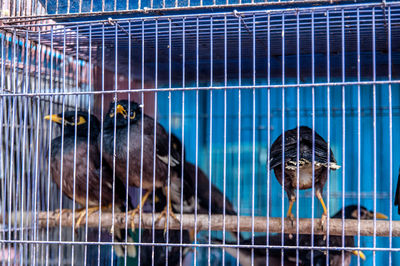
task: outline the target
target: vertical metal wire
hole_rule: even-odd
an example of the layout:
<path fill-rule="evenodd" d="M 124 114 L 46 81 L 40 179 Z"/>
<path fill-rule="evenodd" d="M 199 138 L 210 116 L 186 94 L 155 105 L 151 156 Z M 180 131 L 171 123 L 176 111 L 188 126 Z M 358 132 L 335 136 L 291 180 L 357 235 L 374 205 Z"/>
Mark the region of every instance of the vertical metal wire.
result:
<path fill-rule="evenodd" d="M 114 118 L 114 130 L 113 134 L 114 136 L 113 141 L 114 139 L 113 146 L 113 164 L 112 185 L 113 183 L 112 190 L 112 224 L 111 228 L 114 228 L 115 201 L 115 188 L 116 168 L 116 137 L 117 139 L 116 130 L 116 123 L 117 115 L 115 115 Z M 115 47 L 114 53 L 115 58 L 114 63 L 114 87 L 115 91 L 119 90 L 118 89 L 118 23 L 115 23 L 115 37 L 114 41 Z M 118 93 L 116 92 L 114 94 L 115 103 L 114 110 L 117 110 L 116 107 L 118 97 Z M 115 238 L 114 230 L 112 230 L 111 235 L 111 242 L 114 244 Z M 110 255 L 110 264 L 113 265 L 113 261 L 114 257 Z M 112 245 L 111 246 L 111 254 L 113 254 L 114 250 L 114 245 Z M 129 132 L 128 130 L 127 136 L 129 136 Z"/>
<path fill-rule="evenodd" d="M 186 36 L 185 37 L 186 27 L 186 19 L 187 18 L 183 17 L 182 22 L 182 87 L 185 88 L 186 76 L 185 68 L 186 60 L 186 44 L 185 40 Z M 185 148 L 184 150 L 185 144 L 185 89 L 182 92 L 182 131 L 181 129 L 182 137 L 182 151 L 181 149 L 182 155 L 182 161 L 184 161 L 185 155 Z M 181 176 L 181 182 L 180 187 L 181 185 L 180 206 L 180 218 L 183 214 L 183 200 L 184 184 L 183 179 L 184 181 L 184 167 L 185 163 L 182 163 Z M 184 224 L 180 223 L 180 244 L 184 243 L 183 242 L 183 225 Z M 180 247 L 180 266 L 184 265 L 183 264 L 183 247 Z"/>
<path fill-rule="evenodd" d="M 40 126 L 40 110 L 39 112 L 40 99 L 37 99 L 36 122 L 36 126 L 35 149 L 35 169 L 34 178 L 33 193 L 32 210 L 34 214 L 33 221 L 33 240 L 37 242 L 37 221 L 36 216 L 37 218 L 38 186 L 38 178 L 39 172 L 38 174 L 39 162 L 39 140 L 40 136 L 39 132 Z M 38 77 L 37 81 L 38 83 L 38 87 L 37 91 L 41 89 L 41 59 L 37 61 L 38 67 Z M 38 33 L 38 54 L 40 58 L 41 50 L 41 29 L 39 26 Z M 36 263 L 36 251 L 38 247 L 38 243 L 33 246 L 33 254 L 32 259 L 33 263 Z"/>
<path fill-rule="evenodd" d="M 282 99 L 281 103 L 282 107 L 282 112 L 281 116 L 282 120 L 282 164 L 281 166 L 282 168 L 282 172 L 281 203 L 281 222 L 282 226 L 281 235 L 281 243 L 283 247 L 285 243 L 284 238 L 284 220 L 285 216 L 284 211 L 284 205 L 285 193 L 284 189 L 285 185 L 285 148 L 284 150 L 285 144 L 285 85 L 285 29 L 285 15 L 283 12 L 282 17 L 281 33 L 282 39 L 282 58 L 281 62 L 282 66 L 282 87 L 281 91 Z M 281 252 L 281 264 L 284 265 L 284 250 L 282 247 Z"/>
<path fill-rule="evenodd" d="M 46 234 L 46 241 L 49 241 L 49 223 L 50 201 L 50 187 L 51 181 L 50 177 L 51 163 L 51 156 L 52 134 L 52 127 L 50 124 L 49 128 L 49 132 L 48 141 L 49 142 L 48 149 L 48 155 L 47 160 L 48 158 L 47 173 L 47 209 Z M 51 54 L 50 71 L 50 90 L 52 93 L 53 89 L 53 54 Z M 50 246 L 46 245 L 46 253 L 45 260 L 46 260 L 45 264 L 48 265 L 49 251 L 49 247 Z M 50 96 L 50 116 L 52 116 L 53 110 L 53 96 Z M 53 51 L 53 28 L 52 26 L 50 32 L 51 36 L 51 43 L 50 47 L 52 53 Z"/>
<path fill-rule="evenodd" d="M 196 21 L 196 109 L 195 113 L 196 119 L 195 126 L 196 130 L 195 135 L 195 169 L 198 169 L 198 161 L 199 143 L 198 145 L 199 138 L 199 134 L 198 130 L 199 126 L 199 74 L 199 19 L 197 16 Z M 194 243 L 197 244 L 197 227 L 198 195 L 198 171 L 196 171 L 195 174 L 195 203 L 194 218 L 195 222 L 194 233 Z M 195 248 L 194 251 L 194 266 L 198 265 L 197 264 L 197 248 Z"/>
<path fill-rule="evenodd" d="M 299 167 L 300 157 L 300 88 L 301 87 L 297 86 L 296 91 L 296 111 L 297 131 L 296 136 L 297 140 L 296 147 L 296 177 L 297 175 L 296 182 L 296 246 L 299 246 L 299 203 L 300 199 L 299 195 L 300 179 L 300 171 Z M 296 15 L 296 80 L 298 86 L 300 82 L 300 47 L 299 16 L 299 12 Z M 299 251 L 300 250 L 296 249 L 296 263 L 300 262 L 299 261 Z"/>
<path fill-rule="evenodd" d="M 142 236 L 141 232 L 142 220 L 142 208 L 141 203 L 143 195 L 143 168 L 144 148 L 143 150 L 144 142 L 144 123 L 141 123 L 141 140 L 140 138 L 141 143 L 140 158 L 141 163 L 140 170 L 140 177 L 139 200 L 139 243 L 142 243 Z M 142 21 L 142 85 L 142 89 L 144 89 L 144 33 L 144 21 Z M 141 249 L 141 244 L 138 247 L 138 265 L 140 265 Z M 127 136 L 127 145 L 128 149 L 127 151 L 127 155 L 129 154 L 130 140 L 130 133 Z M 127 168 L 126 176 L 127 174 L 126 184 L 129 184 L 128 177 L 129 172 L 129 168 Z M 142 109 L 141 116 L 141 121 L 144 121 L 144 109 Z M 141 101 L 144 105 L 144 96 L 142 91 L 141 96 Z M 131 108 L 130 103 L 130 94 L 128 94 L 129 102 L 129 109 Z M 130 132 L 130 124 L 128 122 L 128 132 Z M 127 167 L 129 167 L 129 161 L 127 156 Z M 154 189 L 152 194 L 155 194 Z M 129 60 L 130 62 L 130 55 Z"/>
<path fill-rule="evenodd" d="M 253 100 L 252 98 L 253 111 L 252 109 L 253 114 L 252 121 L 252 200 L 251 198 L 252 203 L 252 207 L 251 235 L 252 244 L 254 247 L 254 234 L 255 236 L 254 228 L 255 206 L 255 155 L 256 135 L 255 131 L 256 123 L 256 102 L 255 98 L 256 94 L 254 86 L 252 92 Z M 256 64 L 255 60 L 256 46 L 255 38 L 256 36 L 255 15 L 253 12 L 252 31 L 252 65 L 252 73 L 253 71 L 252 80 L 253 87 L 256 83 Z M 254 264 L 254 249 L 251 249 L 251 260 Z"/>
<path fill-rule="evenodd" d="M 103 169 L 103 149 L 104 139 L 103 141 L 104 133 L 104 100 L 105 82 L 104 78 L 105 74 L 105 25 L 103 24 L 101 28 L 101 39 L 102 43 L 101 54 L 102 52 L 101 59 L 101 92 L 102 90 L 101 97 L 101 107 L 100 128 L 101 126 L 100 135 L 100 169 Z M 103 209 L 99 208 L 99 212 L 98 229 L 97 227 L 98 233 L 98 242 L 102 241 L 101 240 L 101 219 L 102 210 Z M 97 247 L 97 262 L 98 266 L 100 266 L 100 251 L 101 246 L 99 244 Z M 102 190 L 100 185 L 99 188 L 99 206 L 102 206 Z M 99 184 L 102 184 L 103 176 L 103 171 L 100 171 L 99 178 Z"/>
<path fill-rule="evenodd" d="M 1 67 L 0 72 L 1 70 L 0 83 L 0 92 L 2 93 L 4 92 L 5 66 L 5 53 L 4 49 L 5 45 L 4 41 L 5 37 L 5 34 L 1 34 Z M 5 200 L 6 196 L 5 189 L 5 179 L 6 179 L 5 175 L 0 179 L 1 189 L 1 207 L 0 207 L 2 216 L 5 212 Z M 0 143 L 3 143 L 3 121 L 4 101 L 4 97 L 0 97 Z M 2 173 L 5 173 L 4 165 L 3 156 L 4 151 L 2 150 L 0 154 L 0 169 Z M 5 244 L 0 244 L 0 248 L 3 255 L 6 246 Z M 5 219 L 2 219 L 1 226 L 2 228 L 6 228 L 5 223 L 6 225 Z M 5 230 L 3 230 L 2 239 L 6 239 L 6 235 Z M 23 235 L 23 231 L 21 229 L 22 233 Z M 5 263 L 3 260 L 3 265 Z"/>
<path fill-rule="evenodd" d="M 9 117 L 10 121 L 8 123 L 10 126 L 11 134 L 9 143 L 11 143 L 9 159 L 10 157 L 9 168 L 9 173 L 8 194 L 9 198 L 8 207 L 8 213 L 12 213 L 13 202 L 16 202 L 12 198 L 14 190 L 13 188 L 14 184 L 13 179 L 14 181 L 14 149 L 15 127 L 15 115 L 16 109 L 15 111 L 16 98 L 12 96 L 12 106 L 10 111 L 11 113 Z M 17 56 L 16 49 L 17 49 L 16 45 L 17 41 L 15 28 L 13 34 L 11 46 L 12 51 L 11 60 L 11 67 L 12 71 L 11 75 L 12 77 L 11 84 L 13 93 L 16 93 L 16 72 Z M 12 224 L 11 215 L 9 215 L 8 220 L 9 220 L 8 225 L 8 229 L 9 233 L 8 236 L 8 240 L 11 241 Z M 15 246 L 10 244 L 8 250 L 8 256 L 7 261 L 9 265 L 11 261 L 11 249 Z"/>
<path fill-rule="evenodd" d="M 227 17 L 228 16 L 224 15 L 224 123 L 223 128 L 224 126 L 223 133 L 223 240 L 223 244 L 225 244 L 226 238 L 226 228 L 225 224 L 226 220 L 226 165 L 226 155 L 227 133 L 227 126 L 226 122 L 227 118 L 227 88 L 226 90 L 227 84 Z M 223 248 L 222 251 L 222 263 L 224 266 L 225 262 L 225 248 Z"/>
<path fill-rule="evenodd" d="M 345 228 L 344 224 L 345 218 L 345 195 L 346 175 L 345 177 L 346 169 L 346 112 L 346 105 L 345 84 L 342 87 L 342 236 L 341 234 L 342 248 L 346 247 L 345 246 Z M 344 9 L 342 9 L 341 16 L 341 34 L 342 56 L 342 63 L 341 67 L 342 71 L 342 81 L 344 84 L 345 80 L 345 18 Z M 341 253 L 342 259 L 342 266 L 345 262 L 345 250 L 343 249 Z"/>
<path fill-rule="evenodd" d="M 157 138 L 156 137 L 157 115 L 157 92 L 156 90 L 154 93 L 154 105 L 155 103 L 154 110 L 154 136 L 153 157 L 153 209 L 152 214 L 153 212 L 152 227 L 152 265 L 154 265 L 154 253 L 155 233 L 154 224 L 155 202 L 155 186 L 156 164 L 156 142 Z M 155 22 L 155 76 L 155 86 L 154 86 L 157 91 L 158 88 L 158 36 L 158 19 L 156 19 Z"/>
<path fill-rule="evenodd" d="M 91 115 L 91 110 L 89 107 L 88 112 L 88 127 L 87 148 L 87 154 L 86 163 L 87 167 L 86 172 L 86 213 L 88 213 L 89 193 L 89 160 L 97 160 L 97 158 L 90 158 L 89 154 L 90 148 L 91 134 L 98 134 L 90 131 Z M 88 35 L 89 41 L 88 39 L 89 45 L 89 52 L 88 73 L 88 85 L 90 89 L 91 87 L 91 74 L 92 70 L 91 66 L 91 60 L 92 38 L 92 25 L 89 25 L 89 37 Z M 85 226 L 85 233 L 84 237 L 85 241 L 88 241 L 88 222 L 87 224 L 88 219 L 86 219 Z M 87 245 L 85 245 L 84 248 L 84 258 L 83 264 L 86 265 L 87 263 Z M 91 96 L 89 96 L 88 99 L 88 106 L 90 106 L 90 102 Z M 99 171 L 102 171 L 101 167 Z"/>
<path fill-rule="evenodd" d="M 312 86 L 312 144 L 312 188 L 311 209 L 311 247 L 314 247 L 314 230 L 315 222 L 314 218 L 315 212 L 315 196 L 314 198 L 315 192 L 315 86 Z M 316 84 L 315 83 L 315 28 L 314 12 L 311 13 L 311 75 L 312 85 Z M 314 249 L 311 249 L 311 266 L 314 262 Z"/>
<path fill-rule="evenodd" d="M 240 235 L 240 220 L 241 194 L 241 138 L 241 90 L 240 88 L 242 84 L 241 67 L 242 62 L 241 59 L 241 48 L 242 50 L 241 43 L 242 42 L 241 35 L 241 18 L 239 15 L 237 20 L 238 26 L 238 83 L 239 87 L 238 92 L 238 133 L 237 154 L 238 158 L 237 177 L 237 238 L 239 243 Z M 236 265 L 239 266 L 240 257 L 240 253 L 238 247 L 236 250 Z"/>
<path fill-rule="evenodd" d="M 171 97 L 172 99 L 171 91 L 172 87 L 171 82 L 171 72 L 172 64 L 171 66 L 172 57 L 171 59 L 172 49 L 172 44 L 171 40 L 172 36 L 172 25 L 171 18 L 168 19 L 169 24 L 168 41 L 169 45 L 168 46 L 168 64 L 169 62 L 168 71 L 168 84 L 169 88 L 168 95 L 168 126 L 169 130 L 168 137 L 168 167 L 167 190 L 168 188 L 167 195 L 167 215 L 166 219 L 167 223 L 166 230 L 166 243 L 169 244 L 169 228 L 170 210 L 169 212 L 171 195 L 170 193 L 171 187 L 171 130 L 171 119 L 172 121 L 171 112 Z M 169 254 L 167 245 L 165 249 L 166 251 L 166 266 L 168 266 L 168 256 Z"/>
<path fill-rule="evenodd" d="M 21 183 L 21 225 L 24 225 L 25 199 L 25 177 L 24 179 L 26 168 L 25 170 L 26 164 L 26 142 L 27 134 L 26 136 L 27 126 L 27 111 L 25 111 L 23 118 L 23 131 L 22 148 L 23 146 L 22 153 L 22 167 L 21 172 L 23 176 Z M 25 40 L 25 62 L 24 66 L 25 70 L 25 78 L 23 90 L 24 94 L 28 92 L 29 84 L 28 68 L 30 67 L 29 61 L 30 59 L 29 55 L 28 48 L 30 48 L 29 35 L 28 31 L 26 31 Z M 20 247 L 21 248 L 20 253 L 20 264 L 24 264 L 25 255 L 24 257 L 25 248 L 23 244 L 21 244 Z M 25 230 L 24 226 L 21 226 L 20 239 L 23 241 L 25 237 L 24 234 Z M 23 106 L 24 110 L 28 110 L 27 103 L 27 97 L 23 97 Z M 0 125 L 2 125 L 2 108 L 1 106 L 0 117 Z M 0 136 L 0 144 L 2 140 Z M 2 135 L 2 133 L 0 130 L 0 135 Z M 1 104 L 3 101 L 1 98 Z M 4 74 L 2 71 L 2 75 Z"/>
<path fill-rule="evenodd" d="M 60 212 L 62 211 L 63 195 L 63 170 L 64 164 L 63 166 L 64 152 L 64 123 L 62 123 L 61 128 L 61 146 L 60 153 L 61 157 L 60 164 L 60 198 L 59 203 L 60 201 L 59 208 Z M 64 93 L 66 90 L 66 66 L 67 62 L 66 59 L 66 28 L 64 28 L 63 31 L 63 82 L 62 89 Z M 62 215 L 60 215 L 60 221 L 58 230 L 59 232 L 59 241 L 62 241 Z M 60 266 L 61 264 L 61 257 L 63 256 L 62 251 L 62 247 L 63 246 L 59 245 L 58 254 L 58 265 Z M 63 97 L 62 104 L 62 118 L 64 122 L 65 101 L 65 97 Z"/>
<path fill-rule="evenodd" d="M 360 248 L 360 218 L 361 184 L 361 89 L 358 83 L 357 94 L 357 134 L 357 187 L 358 185 L 357 192 L 358 217 L 357 220 L 357 236 L 358 240 L 357 247 Z M 357 7 L 357 81 L 360 82 L 360 43 L 360 12 Z M 360 265 L 360 256 L 357 256 L 357 265 Z"/>
<path fill-rule="evenodd" d="M 330 154 L 330 132 L 331 128 L 330 113 L 330 86 L 328 85 L 327 88 L 327 145 L 327 162 L 328 166 L 327 173 L 327 211 L 326 216 L 327 222 L 326 226 L 327 226 L 326 242 L 328 247 L 330 246 L 330 236 L 329 232 L 330 226 L 330 215 L 329 217 L 330 209 L 330 159 L 331 161 Z M 330 15 L 329 10 L 326 13 L 326 23 L 327 31 L 326 29 L 327 43 L 327 80 L 328 84 L 330 83 Z M 326 259 L 327 265 L 329 261 L 330 251 L 328 248 L 327 252 Z"/>
<path fill-rule="evenodd" d="M 124 241 L 126 245 L 129 233 L 128 232 L 128 220 L 129 198 L 129 165 L 130 143 L 130 139 L 131 138 L 127 137 L 127 156 L 126 171 L 125 184 L 127 184 L 125 190 L 125 220 Z M 132 41 L 131 32 L 131 22 L 129 19 L 128 26 L 128 90 L 131 91 L 131 77 L 132 73 L 131 64 L 131 39 Z M 131 95 L 132 94 L 128 93 L 128 115 L 131 111 Z M 124 251 L 124 265 L 127 265 L 127 254 L 128 246 L 125 246 Z M 130 123 L 128 123 L 128 127 L 127 132 L 130 133 Z M 141 151 L 141 167 L 142 165 L 143 156 Z M 142 61 L 144 56 L 143 49 L 143 44 L 142 47 Z M 138 261 L 140 257 L 140 252 L 138 252 Z M 142 98 L 141 104 L 144 104 Z M 142 76 L 142 83 L 144 82 L 143 79 L 144 79 Z M 141 241 L 139 238 L 139 244 Z M 140 145 L 143 147 L 143 144 Z M 131 134 L 127 134 L 128 136 Z M 143 91 L 142 94 L 143 96 Z"/>
<path fill-rule="evenodd" d="M 267 196 L 267 207 L 266 214 L 267 220 L 266 227 L 267 225 L 266 233 L 267 231 L 266 240 L 266 245 L 269 246 L 269 232 L 270 200 L 270 194 L 271 190 L 270 177 L 270 153 L 271 131 L 271 103 L 270 98 L 271 90 L 270 86 L 271 76 L 271 58 L 270 23 L 271 16 L 272 15 L 268 14 L 267 27 L 267 83 L 268 87 L 267 88 L 267 129 L 268 127 L 267 134 Z M 269 266 L 269 249 L 266 249 L 266 266 Z"/>
<path fill-rule="evenodd" d="M 140 184 L 142 184 L 143 176 L 143 155 L 144 151 L 143 147 L 144 143 L 144 123 L 141 123 L 141 141 L 140 162 L 141 160 L 140 177 L 141 179 Z M 144 61 L 145 63 L 144 56 L 144 20 L 142 20 L 142 59 L 142 71 L 141 88 L 144 89 Z M 139 232 L 141 232 L 141 218 L 142 209 L 141 205 L 142 197 L 142 189 L 140 189 L 139 194 Z M 141 262 L 141 245 L 138 245 L 138 266 Z M 129 37 L 129 61 L 131 60 L 131 37 Z M 129 143 L 130 139 L 128 136 L 127 141 L 127 146 L 128 148 L 127 155 L 128 157 L 130 144 Z M 129 184 L 129 173 L 128 168 L 126 174 L 127 175 L 126 180 L 127 184 Z M 144 103 L 144 95 L 142 91 L 141 96 L 141 100 L 142 106 Z M 144 107 L 141 113 L 141 118 L 144 122 Z M 142 235 L 143 234 L 139 233 L 139 243 L 142 243 Z M 129 69 L 129 86 L 130 88 L 130 77 L 131 73 Z M 129 165 L 129 161 L 127 156 L 127 168 Z M 128 94 L 129 101 L 130 102 L 130 94 Z M 129 68 L 130 68 L 131 64 L 129 62 Z M 152 194 L 155 194 L 154 189 Z M 129 102 L 129 108 L 131 107 Z M 128 130 L 130 133 L 130 128 Z M 128 194 L 126 195 L 128 199 Z M 130 127 L 129 123 L 128 126 Z M 125 258 L 126 261 L 126 254 Z M 130 29 L 129 32 L 130 34 Z M 128 190 L 128 185 L 127 188 Z M 127 231 L 126 234 L 127 236 Z M 126 253 L 126 249 L 125 252 Z"/>
<path fill-rule="evenodd" d="M 209 194 L 208 211 L 208 243 L 211 244 L 211 220 L 212 200 L 211 202 L 212 194 L 212 156 L 213 126 L 213 88 L 212 90 L 213 84 L 213 18 L 211 15 L 210 20 L 210 117 L 209 132 L 210 130 L 209 141 L 209 185 L 208 189 Z M 209 245 L 208 250 L 208 265 L 211 266 L 211 248 Z"/>
<path fill-rule="evenodd" d="M 392 53 L 391 40 L 392 42 L 391 35 L 391 7 L 388 7 L 388 79 L 389 83 L 388 84 L 388 93 L 389 115 L 389 173 L 389 211 L 389 248 L 392 249 L 392 234 L 393 226 L 392 222 L 393 216 L 392 212 L 393 207 L 391 203 L 393 202 L 393 139 L 392 108 L 392 89 L 391 85 L 392 75 L 392 59 L 391 57 Z M 389 265 L 392 265 L 392 253 L 390 249 L 389 254 Z"/>
<path fill-rule="evenodd" d="M 74 129 L 74 140 L 73 163 L 73 212 L 72 217 L 73 215 L 73 221 L 75 221 L 76 202 L 76 193 L 77 165 L 76 166 L 77 160 L 77 124 L 75 124 Z M 76 29 L 76 46 L 75 50 L 76 54 L 75 53 L 76 58 L 75 77 L 75 87 L 76 91 L 79 91 L 78 83 L 79 65 L 79 26 L 77 26 Z M 78 95 L 75 95 L 74 100 L 75 106 L 74 110 L 75 112 L 74 117 L 75 115 L 75 120 L 73 121 L 77 121 L 77 113 Z M 71 265 L 74 265 L 75 259 L 75 249 L 74 244 L 71 248 L 72 255 L 71 258 Z M 72 242 L 76 241 L 75 240 L 75 225 L 76 224 L 72 223 L 72 233 L 71 231 L 72 238 Z"/>
<path fill-rule="evenodd" d="M 375 85 L 376 79 L 376 45 L 375 22 L 375 7 L 372 10 L 372 46 L 373 58 L 372 57 L 373 64 L 373 140 L 373 179 L 373 207 L 374 211 L 373 218 L 373 248 L 376 249 L 376 204 L 377 182 L 377 153 L 376 140 L 377 136 L 376 127 L 376 83 Z M 374 249 L 373 254 L 373 265 L 376 266 L 376 253 Z"/>

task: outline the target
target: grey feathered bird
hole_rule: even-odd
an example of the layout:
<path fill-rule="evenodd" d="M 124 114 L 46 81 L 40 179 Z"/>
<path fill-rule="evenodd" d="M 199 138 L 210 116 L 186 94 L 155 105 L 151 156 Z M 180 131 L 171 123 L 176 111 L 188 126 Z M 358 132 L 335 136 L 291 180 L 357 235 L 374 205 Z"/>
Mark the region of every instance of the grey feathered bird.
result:
<path fill-rule="evenodd" d="M 324 211 L 323 217 L 326 217 L 327 211 L 322 195 L 323 189 L 327 179 L 327 174 L 329 169 L 335 170 L 340 168 L 332 152 L 332 150 L 328 153 L 328 146 L 325 140 L 317 133 L 308 127 L 301 125 L 299 133 L 299 160 L 297 163 L 297 138 L 298 128 L 285 131 L 284 149 L 282 149 L 282 134 L 277 138 L 272 145 L 270 151 L 271 155 L 270 164 L 270 168 L 273 169 L 278 182 L 282 185 L 284 176 L 284 188 L 290 201 L 287 216 L 293 221 L 292 207 L 296 199 L 297 179 L 297 165 L 299 169 L 299 190 L 312 188 L 313 182 L 313 162 L 314 164 L 314 176 L 315 194 L 321 203 Z M 284 162 L 284 175 L 282 172 L 282 162 Z M 314 163 L 313 160 L 313 148 L 314 150 Z M 313 132 L 314 134 L 314 145 L 313 142 Z M 329 153 L 329 163 L 328 160 L 328 155 Z"/>

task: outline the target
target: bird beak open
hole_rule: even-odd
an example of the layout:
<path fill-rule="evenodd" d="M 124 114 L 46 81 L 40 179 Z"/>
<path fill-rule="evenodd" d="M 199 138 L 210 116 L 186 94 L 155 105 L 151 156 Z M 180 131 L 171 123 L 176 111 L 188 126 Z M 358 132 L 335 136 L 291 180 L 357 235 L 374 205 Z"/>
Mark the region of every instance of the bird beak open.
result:
<path fill-rule="evenodd" d="M 127 116 L 127 112 L 123 106 L 119 104 L 118 104 L 116 109 L 116 113 L 117 113 L 121 114 L 125 119 Z"/>
<path fill-rule="evenodd" d="M 353 252 L 352 250 L 352 254 L 356 256 L 361 256 L 359 257 L 363 260 L 366 260 L 366 258 L 365 254 L 361 251 L 354 250 Z"/>
<path fill-rule="evenodd" d="M 54 114 L 51 116 L 48 115 L 44 117 L 45 120 L 49 120 L 50 122 L 50 120 L 56 123 L 61 124 L 62 124 L 62 117 L 61 117 L 56 114 Z"/>

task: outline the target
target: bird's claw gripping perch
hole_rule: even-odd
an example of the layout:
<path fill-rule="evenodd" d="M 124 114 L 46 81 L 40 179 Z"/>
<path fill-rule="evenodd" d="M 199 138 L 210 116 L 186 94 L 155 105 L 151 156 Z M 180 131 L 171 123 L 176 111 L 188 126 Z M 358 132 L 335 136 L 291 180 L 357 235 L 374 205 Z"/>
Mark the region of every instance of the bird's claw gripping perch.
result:
<path fill-rule="evenodd" d="M 139 211 L 143 209 L 144 204 L 148 198 L 151 192 L 150 190 L 145 193 L 145 194 L 142 198 L 141 202 L 134 210 L 130 212 L 131 220 L 131 228 L 134 233 L 135 231 L 135 225 L 134 218 L 139 212 Z"/>
<path fill-rule="evenodd" d="M 167 215 L 170 214 L 168 215 L 177 221 L 180 222 L 180 221 L 176 216 L 172 209 L 172 207 L 170 203 L 168 207 L 166 206 L 164 209 L 157 218 L 155 222 L 156 224 L 161 218 L 161 217 L 165 216 L 164 225 L 164 234 L 166 233 L 167 229 Z"/>
<path fill-rule="evenodd" d="M 99 209 L 99 207 L 97 206 L 93 207 L 89 207 L 86 212 L 86 208 L 81 209 L 76 212 L 77 214 L 77 220 L 75 224 L 75 228 L 79 228 L 79 227 L 82 222 L 82 221 L 85 217 L 89 217 L 92 214 L 98 211 Z"/>

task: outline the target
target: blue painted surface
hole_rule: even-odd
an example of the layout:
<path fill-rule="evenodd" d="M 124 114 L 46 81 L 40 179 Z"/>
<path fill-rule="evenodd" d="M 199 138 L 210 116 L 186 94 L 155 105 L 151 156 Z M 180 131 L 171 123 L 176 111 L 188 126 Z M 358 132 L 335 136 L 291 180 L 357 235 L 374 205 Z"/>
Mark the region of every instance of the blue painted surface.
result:
<path fill-rule="evenodd" d="M 271 128 L 267 123 L 268 112 L 268 89 L 255 89 L 255 171 L 252 170 L 252 140 L 253 90 L 241 90 L 241 151 L 240 176 L 238 176 L 238 90 L 227 91 L 226 180 L 226 192 L 229 199 L 238 207 L 238 186 L 240 177 L 240 215 L 252 215 L 252 176 L 254 172 L 254 215 L 266 215 L 268 197 L 270 202 L 270 216 L 277 217 L 282 216 L 282 207 L 281 203 L 282 189 L 271 170 L 269 189 L 267 183 L 267 136 L 270 129 L 271 143 L 282 133 L 282 88 L 270 89 Z M 361 114 L 360 120 L 361 146 L 357 146 L 358 121 L 357 112 L 358 86 L 345 86 L 345 121 L 342 117 L 342 87 L 330 87 L 330 143 L 336 158 L 342 168 L 331 173 L 329 184 L 330 197 L 329 202 L 329 212 L 331 216 L 342 207 L 342 186 L 345 186 L 345 205 L 357 204 L 358 177 L 360 177 L 361 204 L 370 209 L 374 207 L 374 196 L 373 111 L 373 86 L 360 86 Z M 196 140 L 196 103 L 199 109 L 198 134 L 198 165 L 211 176 L 212 182 L 223 190 L 223 159 L 224 91 L 212 91 L 212 131 L 210 134 L 210 109 L 211 91 L 200 91 L 196 102 L 196 92 L 185 91 L 185 139 L 186 155 L 189 161 L 195 162 Z M 390 170 L 393 174 L 392 197 L 396 186 L 399 164 L 399 140 L 396 136 L 400 126 L 399 108 L 400 104 L 400 91 L 398 85 L 392 85 L 393 125 L 393 169 L 389 169 L 389 101 L 387 85 L 376 85 L 376 106 L 377 110 L 376 125 L 376 210 L 388 215 L 393 201 L 390 201 Z M 315 129 L 323 138 L 328 138 L 327 87 L 316 87 L 315 92 Z M 295 128 L 297 124 L 297 88 L 285 88 L 285 130 Z M 300 100 L 300 125 L 312 126 L 312 88 L 306 87 L 299 90 Z M 303 218 L 312 217 L 321 217 L 322 209 L 316 198 L 314 216 L 311 209 L 312 203 L 311 190 L 299 192 L 299 216 Z M 181 138 L 181 124 L 182 92 L 174 92 L 172 96 L 172 131 Z M 168 93 L 158 93 L 159 117 L 162 124 L 168 129 L 168 111 Z M 376 252 L 376 262 L 381 265 L 388 262 L 388 252 Z M 377 237 L 376 246 L 381 248 L 389 247 L 389 238 Z M 373 237 L 361 237 L 361 247 L 373 247 Z M 373 252 L 365 252 L 368 259 L 363 265 L 373 265 Z M 400 254 L 392 253 L 393 266 L 400 262 Z M 360 166 L 361 172 L 359 176 L 357 164 L 359 148 L 361 157 Z M 343 153 L 343 121 L 345 125 L 345 153 Z M 399 220 L 397 209 L 393 209 L 393 220 Z M 211 134 L 212 135 L 211 170 L 209 162 Z M 393 238 L 393 247 L 399 247 L 400 240 Z M 281 79 L 273 79 L 271 84 L 281 84 Z M 284 193 L 285 200 L 284 215 L 289 204 Z M 198 257 L 202 263 L 207 254 L 205 249 L 203 256 Z M 285 83 L 293 83 L 296 79 L 288 79 Z M 326 184 L 324 199 L 328 189 Z M 305 84 L 312 80 L 304 80 Z M 354 256 L 353 265 L 357 261 Z"/>

